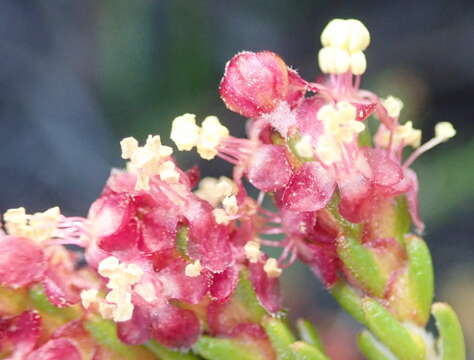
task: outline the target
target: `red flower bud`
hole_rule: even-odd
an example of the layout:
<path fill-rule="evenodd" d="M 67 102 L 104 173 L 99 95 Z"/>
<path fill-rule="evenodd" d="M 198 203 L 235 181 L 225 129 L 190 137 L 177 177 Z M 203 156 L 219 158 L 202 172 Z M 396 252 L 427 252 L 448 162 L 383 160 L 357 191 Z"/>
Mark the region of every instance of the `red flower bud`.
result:
<path fill-rule="evenodd" d="M 294 98 L 294 94 L 301 93 L 304 88 L 305 82 L 293 71 L 289 69 L 285 63 L 279 56 L 272 52 L 266 51 L 256 53 L 250 52 L 242 52 L 233 57 L 227 64 L 225 72 L 220 85 L 220 94 L 223 101 L 229 109 L 242 115 L 251 118 L 270 112 L 276 107 L 279 101 Z"/>

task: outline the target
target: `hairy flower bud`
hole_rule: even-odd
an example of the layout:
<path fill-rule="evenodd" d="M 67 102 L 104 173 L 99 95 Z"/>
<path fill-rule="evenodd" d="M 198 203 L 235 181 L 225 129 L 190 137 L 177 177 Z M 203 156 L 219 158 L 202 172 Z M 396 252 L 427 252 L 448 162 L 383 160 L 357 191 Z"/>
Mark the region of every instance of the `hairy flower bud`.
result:
<path fill-rule="evenodd" d="M 266 51 L 256 53 L 250 52 L 242 52 L 233 57 L 227 64 L 225 73 L 220 85 L 220 95 L 226 105 L 229 109 L 249 118 L 256 117 L 264 113 L 268 113 L 275 109 L 279 101 L 284 100 L 295 91 L 294 85 L 296 84 L 296 88 L 301 88 L 302 84 L 298 81 L 299 77 L 295 74 L 290 74 L 286 64 L 280 57 L 272 52 Z"/>

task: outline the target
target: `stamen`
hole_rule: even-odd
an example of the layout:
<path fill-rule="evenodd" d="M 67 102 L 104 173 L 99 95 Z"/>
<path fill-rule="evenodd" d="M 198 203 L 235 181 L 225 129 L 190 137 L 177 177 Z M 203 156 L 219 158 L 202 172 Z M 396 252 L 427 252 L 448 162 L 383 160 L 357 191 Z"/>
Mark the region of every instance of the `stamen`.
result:
<path fill-rule="evenodd" d="M 218 154 L 217 148 L 223 139 L 229 136 L 229 132 L 227 128 L 221 124 L 216 116 L 208 116 L 202 123 L 201 135 L 200 136 L 197 145 L 197 150 L 199 154 L 203 159 L 210 160 L 214 158 Z"/>
<path fill-rule="evenodd" d="M 324 133 L 319 136 L 316 150 L 316 154 L 321 161 L 326 165 L 330 165 L 341 160 L 344 154 L 344 144 L 350 143 L 356 139 L 357 135 L 365 129 L 365 124 L 356 120 L 356 108 L 351 104 L 345 101 L 340 101 L 335 105 L 327 104 L 321 107 L 316 116 L 323 122 L 324 128 Z"/>
<path fill-rule="evenodd" d="M 278 265 L 278 261 L 277 260 L 273 258 L 268 258 L 264 266 L 264 270 L 270 278 L 277 278 L 281 276 L 282 270 Z"/>
<path fill-rule="evenodd" d="M 227 214 L 233 216 L 237 214 L 239 209 L 237 204 L 237 200 L 235 196 L 233 195 L 231 196 L 227 196 L 223 199 L 222 204 L 224 209 Z"/>
<path fill-rule="evenodd" d="M 409 167 L 420 155 L 436 146 L 441 143 L 445 142 L 456 135 L 456 131 L 453 126 L 450 122 L 441 122 L 435 125 L 435 131 L 435 137 L 434 137 L 420 147 L 410 155 L 403 165 L 404 169 L 405 168 Z"/>
<path fill-rule="evenodd" d="M 256 241 L 249 241 L 245 244 L 244 248 L 245 254 L 250 263 L 257 263 L 260 259 L 262 255 L 262 253 L 260 250 L 260 243 Z"/>
<path fill-rule="evenodd" d="M 307 135 L 305 135 L 295 144 L 295 148 L 297 155 L 301 157 L 301 158 L 310 159 L 313 157 L 314 152 L 313 147 L 311 141 L 311 137 Z"/>
<path fill-rule="evenodd" d="M 90 305 L 98 301 L 98 290 L 96 289 L 89 289 L 81 291 L 80 295 L 82 304 L 85 309 L 89 309 Z"/>
<path fill-rule="evenodd" d="M 144 272 L 138 265 L 132 263 L 127 265 L 121 262 L 115 257 L 111 256 L 104 259 L 99 263 L 98 270 L 99 274 L 110 279 L 106 285 L 111 290 L 106 296 L 107 303 L 101 302 L 99 305 L 99 312 L 106 318 L 112 318 L 117 322 L 130 320 L 132 316 L 134 307 L 131 301 L 132 297 L 131 293 L 133 285 L 139 282 Z"/>
<path fill-rule="evenodd" d="M 218 179 L 210 177 L 203 178 L 200 182 L 198 188 L 194 193 L 200 198 L 207 201 L 215 207 L 226 197 L 231 196 L 237 194 L 237 185 L 228 177 L 223 176 Z"/>
<path fill-rule="evenodd" d="M 174 119 L 172 123 L 172 127 L 170 139 L 174 141 L 179 151 L 187 151 L 192 150 L 193 147 L 197 145 L 201 131 L 200 127 L 196 123 L 196 115 L 188 113 L 180 116 Z"/>
<path fill-rule="evenodd" d="M 19 208 L 7 210 L 4 214 L 5 228 L 10 235 L 25 237 L 29 238 L 39 243 L 41 243 L 55 236 L 61 216 L 59 207 L 54 207 L 49 209 L 44 212 L 39 212 L 32 215 L 26 214 L 25 208 L 21 207 Z"/>
<path fill-rule="evenodd" d="M 196 277 L 200 275 L 201 273 L 202 267 L 199 260 L 194 261 L 196 262 L 186 265 L 185 270 L 185 275 L 189 277 Z"/>
<path fill-rule="evenodd" d="M 363 74 L 366 70 L 367 65 L 366 58 L 363 52 L 368 46 L 370 42 L 370 34 L 367 29 L 360 21 L 353 19 L 334 19 L 328 23 L 321 35 L 321 41 L 323 48 L 319 51 L 318 58 L 319 65 L 323 73 L 342 75 L 349 71 L 356 76 Z M 344 88 L 353 84 L 344 84 Z"/>
<path fill-rule="evenodd" d="M 388 96 L 382 103 L 385 108 L 387 111 L 388 115 L 394 118 L 398 118 L 400 115 L 400 113 L 404 106 L 403 102 L 398 98 L 393 96 Z"/>
<path fill-rule="evenodd" d="M 143 283 L 138 284 L 134 287 L 134 291 L 143 298 L 146 302 L 151 303 L 158 299 L 156 293 L 155 288 L 151 282 L 145 282 Z"/>
<path fill-rule="evenodd" d="M 137 140 L 131 137 L 126 138 L 121 141 L 122 155 L 123 159 L 130 159 L 130 164 L 126 166 L 134 170 L 137 174 L 137 180 L 135 189 L 148 191 L 150 177 L 159 174 L 163 181 L 173 182 L 177 182 L 179 178 L 179 174 L 174 168 L 174 164 L 169 161 L 162 162 L 172 154 L 172 148 L 161 144 L 160 136 L 155 136 L 149 135 L 144 146 L 139 147 Z"/>

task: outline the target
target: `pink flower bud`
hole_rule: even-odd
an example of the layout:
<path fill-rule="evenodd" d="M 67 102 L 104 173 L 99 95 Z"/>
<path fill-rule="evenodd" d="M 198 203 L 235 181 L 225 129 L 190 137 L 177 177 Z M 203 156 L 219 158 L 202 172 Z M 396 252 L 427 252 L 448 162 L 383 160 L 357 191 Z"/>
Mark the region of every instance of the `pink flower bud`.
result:
<path fill-rule="evenodd" d="M 229 109 L 242 115 L 251 118 L 270 112 L 275 109 L 279 101 L 288 99 L 291 100 L 295 98 L 295 95 L 301 95 L 306 83 L 299 77 L 295 71 L 288 69 L 284 61 L 277 55 L 272 52 L 266 51 L 256 53 L 250 52 L 242 52 L 233 57 L 227 64 L 225 72 L 220 85 L 220 94 L 223 101 Z"/>

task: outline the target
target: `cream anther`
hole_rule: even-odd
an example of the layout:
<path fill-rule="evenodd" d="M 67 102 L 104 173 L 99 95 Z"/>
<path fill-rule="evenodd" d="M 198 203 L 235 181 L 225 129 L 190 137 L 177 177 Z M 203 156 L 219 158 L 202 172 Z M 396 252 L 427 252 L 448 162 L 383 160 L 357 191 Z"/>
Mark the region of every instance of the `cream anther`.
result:
<path fill-rule="evenodd" d="M 154 302 L 157 298 L 156 292 L 155 288 L 151 282 L 146 282 L 135 285 L 134 290 L 137 294 L 141 296 L 144 300 L 150 303 Z"/>
<path fill-rule="evenodd" d="M 229 132 L 227 128 L 221 124 L 216 116 L 208 116 L 202 123 L 201 134 L 198 141 L 197 146 L 197 150 L 202 159 L 210 160 L 214 158 L 217 154 L 217 148 L 223 139 L 229 136 Z"/>
<path fill-rule="evenodd" d="M 249 241 L 245 244 L 244 249 L 244 251 L 247 259 L 248 259 L 250 263 L 257 263 L 260 259 L 262 255 L 262 253 L 260 250 L 260 244 L 256 241 Z"/>
<path fill-rule="evenodd" d="M 90 305 L 98 301 L 98 290 L 96 289 L 89 289 L 81 291 L 80 295 L 82 304 L 85 309 L 89 309 Z"/>
<path fill-rule="evenodd" d="M 202 199 L 207 201 L 215 207 L 219 205 L 225 197 L 237 194 L 237 185 L 229 178 L 223 176 L 218 179 L 210 177 L 203 178 L 200 182 L 198 188 L 195 192 L 196 196 Z"/>
<path fill-rule="evenodd" d="M 344 143 L 349 143 L 353 141 L 359 133 L 365 129 L 365 125 L 361 122 L 356 120 L 356 108 L 350 103 L 342 100 L 335 105 L 327 104 L 321 107 L 317 114 L 318 119 L 322 121 L 324 126 L 324 133 L 317 139 L 316 154 L 320 160 L 327 164 L 330 164 L 340 160 L 342 155 L 342 147 Z"/>
<path fill-rule="evenodd" d="M 200 131 L 200 127 L 196 123 L 196 115 L 187 113 L 178 117 L 173 120 L 171 134 L 170 138 L 174 141 L 179 151 L 188 151 L 197 145 L 199 139 Z"/>
<path fill-rule="evenodd" d="M 189 277 L 196 277 L 200 275 L 201 273 L 202 267 L 199 260 L 197 260 L 193 263 L 189 263 L 191 264 L 186 265 L 185 270 L 185 275 Z"/>
<path fill-rule="evenodd" d="M 162 181 L 177 182 L 179 178 L 179 174 L 174 169 L 174 165 L 166 160 L 172 153 L 172 148 L 161 144 L 160 136 L 155 136 L 149 135 L 144 146 L 139 148 L 137 140 L 131 137 L 126 138 L 121 141 L 122 155 L 123 159 L 130 159 L 130 164 L 126 166 L 134 170 L 137 174 L 136 190 L 149 190 L 149 183 L 150 177 L 163 173 Z"/>
<path fill-rule="evenodd" d="M 440 122 L 435 125 L 435 136 L 436 138 L 441 140 L 442 141 L 446 141 L 456 135 L 456 131 L 452 124 L 449 122 Z"/>
<path fill-rule="evenodd" d="M 130 320 L 133 313 L 134 306 L 132 302 L 132 286 L 139 282 L 144 272 L 137 264 L 127 264 L 122 263 L 115 257 L 111 256 L 102 260 L 99 264 L 98 270 L 99 274 L 109 279 L 106 287 L 112 290 L 106 296 L 106 302 L 99 303 L 99 311 L 105 318 L 112 318 L 117 322 Z"/>
<path fill-rule="evenodd" d="M 59 207 L 54 207 L 49 209 L 44 212 L 39 212 L 32 215 L 26 214 L 24 207 L 14 209 L 10 209 L 5 212 L 3 217 L 5 222 L 5 228 L 10 235 L 26 237 L 40 243 L 54 237 L 58 223 L 61 218 L 60 210 Z"/>
<path fill-rule="evenodd" d="M 299 156 L 306 159 L 311 159 L 313 156 L 314 152 L 313 147 L 311 141 L 311 137 L 307 135 L 305 135 L 295 143 L 295 150 L 298 156 Z"/>
<path fill-rule="evenodd" d="M 402 101 L 398 98 L 393 96 L 389 96 L 383 101 L 383 105 L 387 111 L 387 112 L 391 117 L 398 118 L 402 109 L 404 105 Z"/>
<path fill-rule="evenodd" d="M 270 278 L 277 278 L 281 275 L 282 271 L 282 270 L 278 265 L 278 264 L 277 260 L 273 258 L 269 258 L 264 265 L 264 270 Z"/>
<path fill-rule="evenodd" d="M 366 27 L 359 21 L 354 19 L 334 19 L 327 24 L 321 35 L 321 41 L 323 48 L 319 51 L 318 60 L 322 72 L 332 74 L 342 74 L 350 70 L 355 75 L 360 75 L 365 72 L 367 65 L 366 58 L 363 52 L 370 43 L 370 34 Z"/>

